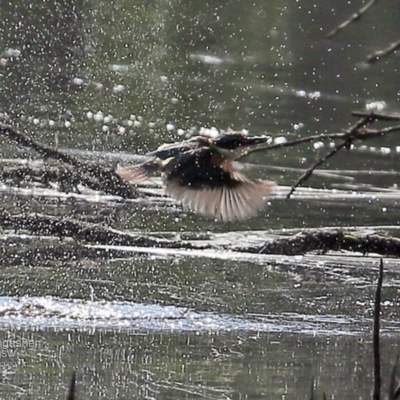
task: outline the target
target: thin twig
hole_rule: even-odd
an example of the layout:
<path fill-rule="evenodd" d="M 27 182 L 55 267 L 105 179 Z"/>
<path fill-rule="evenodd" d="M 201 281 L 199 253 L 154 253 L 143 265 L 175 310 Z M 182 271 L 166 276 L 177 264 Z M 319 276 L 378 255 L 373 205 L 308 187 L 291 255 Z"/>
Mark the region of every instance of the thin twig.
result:
<path fill-rule="evenodd" d="M 318 166 L 322 165 L 325 161 L 333 156 L 338 153 L 341 149 L 345 147 L 349 148 L 353 140 L 352 136 L 358 132 L 358 130 L 367 124 L 374 121 L 374 117 L 370 115 L 364 116 L 346 132 L 348 135 L 347 139 L 341 143 L 335 146 L 335 148 L 324 157 L 319 160 L 304 173 L 292 187 L 290 191 L 286 196 L 286 200 L 290 199 L 290 197 L 294 192 L 298 186 L 299 186 L 303 183 L 311 176 L 313 172 Z"/>
<path fill-rule="evenodd" d="M 370 2 L 353 14 L 346 20 L 338 26 L 328 33 L 327 38 L 330 39 L 338 33 L 349 26 L 352 23 L 357 21 L 361 19 L 361 18 L 373 5 L 377 3 L 378 0 L 371 0 Z"/>
<path fill-rule="evenodd" d="M 325 161 L 333 156 L 338 152 L 344 147 L 348 147 L 348 142 L 343 142 L 339 144 L 336 147 L 324 157 L 322 158 L 311 167 L 307 170 L 306 170 L 292 187 L 289 193 L 287 194 L 286 199 L 287 200 L 289 199 L 296 189 L 298 187 L 310 177 L 316 168 L 325 162 Z"/>
<path fill-rule="evenodd" d="M 390 127 L 381 129 L 366 129 L 368 128 L 361 129 L 358 127 L 353 131 L 354 127 L 349 131 L 337 133 L 331 133 L 308 136 L 303 138 L 272 144 L 252 151 L 252 153 L 263 151 L 274 150 L 282 148 L 291 147 L 301 144 L 327 140 L 346 140 L 350 138 L 354 141 L 358 140 L 362 141 L 373 137 L 377 137 L 396 132 L 400 132 L 400 125 Z M 372 122 L 378 120 L 383 119 L 374 114 L 368 114 L 368 122 Z"/>
<path fill-rule="evenodd" d="M 387 134 L 395 132 L 400 131 L 400 125 L 394 125 L 396 126 L 386 127 L 388 128 L 383 128 L 379 130 L 366 129 L 363 131 L 363 135 L 365 138 L 370 137 L 383 136 Z"/>
<path fill-rule="evenodd" d="M 378 279 L 375 297 L 374 308 L 373 333 L 373 349 L 374 371 L 374 379 L 373 400 L 380 400 L 381 388 L 381 375 L 380 352 L 380 324 L 381 302 L 381 296 L 383 277 L 383 261 L 381 258 L 380 262 Z"/>
<path fill-rule="evenodd" d="M 349 135 L 353 134 L 359 130 L 360 128 L 365 126 L 366 124 L 374 122 L 377 119 L 375 115 L 374 114 L 370 114 L 365 116 L 364 116 L 356 123 L 349 129 L 345 132 L 349 134 Z"/>
<path fill-rule="evenodd" d="M 375 112 L 371 112 L 355 111 L 350 114 L 353 116 L 361 118 L 364 117 L 371 117 L 377 120 L 391 122 L 396 121 L 400 121 L 400 114 L 383 113 Z"/>
<path fill-rule="evenodd" d="M 371 64 L 372 64 L 382 59 L 383 58 L 388 56 L 393 53 L 400 48 L 400 40 L 391 44 L 386 48 L 382 50 L 377 51 L 369 56 L 368 55 L 367 62 Z"/>

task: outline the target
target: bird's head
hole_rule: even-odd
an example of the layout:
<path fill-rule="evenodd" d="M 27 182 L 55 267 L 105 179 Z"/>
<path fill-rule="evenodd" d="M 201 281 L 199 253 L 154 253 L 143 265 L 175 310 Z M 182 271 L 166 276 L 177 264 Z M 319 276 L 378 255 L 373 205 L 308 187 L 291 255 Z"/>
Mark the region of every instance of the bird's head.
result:
<path fill-rule="evenodd" d="M 270 137 L 266 136 L 254 137 L 249 137 L 241 133 L 235 132 L 224 134 L 213 140 L 211 147 L 218 151 L 221 154 L 231 160 L 236 160 L 248 154 L 261 149 L 267 145 L 268 145 L 270 141 Z"/>

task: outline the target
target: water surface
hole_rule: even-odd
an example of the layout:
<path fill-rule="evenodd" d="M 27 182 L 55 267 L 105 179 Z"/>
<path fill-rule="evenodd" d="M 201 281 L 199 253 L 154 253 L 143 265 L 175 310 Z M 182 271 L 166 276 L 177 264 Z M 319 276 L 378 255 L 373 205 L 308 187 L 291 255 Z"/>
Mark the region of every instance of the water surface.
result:
<path fill-rule="evenodd" d="M 132 201 L 90 192 L 63 194 L 57 188 L 0 186 L 2 205 L 12 212 L 39 212 L 105 223 L 118 229 L 212 242 L 217 248 L 203 252 L 126 249 L 125 258 L 69 259 L 45 256 L 38 262 L 29 257 L 1 260 L 0 296 L 1 392 L 8 398 L 62 398 L 73 368 L 77 370 L 79 398 L 213 399 L 308 398 L 311 379 L 315 378 L 317 395 L 325 391 L 329 398 L 370 398 L 372 309 L 379 257 L 340 253 L 316 254 L 294 257 L 241 254 L 220 250 L 219 244 L 259 243 L 276 230 L 330 226 L 347 227 L 358 226 L 372 232 L 398 234 L 398 141 L 396 135 L 364 142 L 328 161 L 325 173 L 315 175 L 287 202 L 284 197 L 299 175 L 332 148 L 330 142 L 256 154 L 244 162 L 248 175 L 275 180 L 279 186 L 268 207 L 256 218 L 240 223 L 221 224 L 183 210 L 180 205 L 162 197 L 158 179 L 142 191 L 152 191 L 150 198 Z M 368 55 L 395 40 L 398 24 L 398 5 L 379 4 L 358 22 L 329 42 L 325 35 L 360 5 L 353 1 L 317 5 L 313 2 L 267 1 L 140 2 L 75 0 L 67 4 L 56 0 L 34 3 L 21 0 L 1 3 L 0 44 L 1 119 L 33 134 L 35 138 L 83 158 L 111 165 L 131 161 L 165 141 L 175 141 L 194 134 L 245 128 L 251 135 L 269 134 L 287 139 L 346 129 L 357 120 L 350 115 L 352 110 L 397 112 L 399 97 L 398 58 L 396 54 L 370 67 L 365 62 Z M 383 334 L 384 376 L 393 363 L 398 335 L 398 261 L 387 259 L 384 289 Z M 0 237 L 2 249 L 11 245 L 26 251 L 39 247 L 48 250 L 60 244 L 58 238 L 36 238 L 24 233 L 4 231 Z M 31 151 L 1 139 L 0 158 L 5 159 L 40 159 Z"/>

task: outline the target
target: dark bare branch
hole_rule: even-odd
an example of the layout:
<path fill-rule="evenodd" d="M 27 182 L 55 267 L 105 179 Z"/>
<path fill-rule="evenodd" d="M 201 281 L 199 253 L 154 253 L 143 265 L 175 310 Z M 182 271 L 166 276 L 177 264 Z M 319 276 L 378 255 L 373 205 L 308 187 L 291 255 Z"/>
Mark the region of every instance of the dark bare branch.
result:
<path fill-rule="evenodd" d="M 64 163 L 75 166 L 81 167 L 83 163 L 74 157 L 70 155 L 63 153 L 52 147 L 46 145 L 37 141 L 27 134 L 19 131 L 12 126 L 0 122 L 0 134 L 6 136 L 11 140 L 23 146 L 31 148 L 36 151 L 40 154 L 47 158 L 51 158 Z"/>
<path fill-rule="evenodd" d="M 372 0 L 353 14 L 346 20 L 338 26 L 328 33 L 327 38 L 331 39 L 334 36 L 346 28 L 351 24 L 355 22 L 360 20 L 363 15 L 375 4 L 379 1 L 377 0 Z"/>
<path fill-rule="evenodd" d="M 352 111 L 352 116 L 358 117 L 360 118 L 367 117 L 371 118 L 375 120 L 383 121 L 387 122 L 400 121 L 400 114 L 382 113 L 376 112 L 372 112 L 354 111 L 353 113 Z"/>
<path fill-rule="evenodd" d="M 381 396 L 381 373 L 380 350 L 380 324 L 381 302 L 381 295 L 383 279 L 383 261 L 381 258 L 380 262 L 379 273 L 376 291 L 375 295 L 374 310 L 373 335 L 373 352 L 374 374 L 373 400 L 380 400 Z"/>
<path fill-rule="evenodd" d="M 380 50 L 368 56 L 367 61 L 368 63 L 372 64 L 390 55 L 400 48 L 400 40 L 391 44 L 386 48 L 382 50 Z"/>
<path fill-rule="evenodd" d="M 102 166 L 94 164 L 87 164 L 70 155 L 61 152 L 56 149 L 46 145 L 37 141 L 27 134 L 20 132 L 13 127 L 0 122 L 0 134 L 19 144 L 29 147 L 33 149 L 45 157 L 54 159 L 63 163 L 76 167 L 76 173 L 84 173 L 89 175 L 91 179 L 95 179 L 98 183 L 96 190 L 103 191 L 108 194 L 112 194 L 126 198 L 139 198 L 138 193 L 126 182 L 116 174 L 113 170 L 104 168 Z"/>
<path fill-rule="evenodd" d="M 307 180 L 311 176 L 313 172 L 317 167 L 321 165 L 328 159 L 332 157 L 339 152 L 342 148 L 347 147 L 345 148 L 350 148 L 353 140 L 351 136 L 355 134 L 360 128 L 364 127 L 367 123 L 373 122 L 373 118 L 369 115 L 368 115 L 361 118 L 354 126 L 350 128 L 347 132 L 349 136 L 346 140 L 339 144 L 331 151 L 324 157 L 319 160 L 303 174 L 298 180 L 292 187 L 289 193 L 287 194 L 286 199 L 289 199 L 296 189 L 299 186 Z"/>
<path fill-rule="evenodd" d="M 328 140 L 345 140 L 350 139 L 353 141 L 357 140 L 362 141 L 375 137 L 383 136 L 387 134 L 396 132 L 400 132 L 400 125 L 390 127 L 381 129 L 369 129 L 365 128 L 359 129 L 353 132 L 349 132 L 331 133 L 316 135 L 309 136 L 302 138 L 284 142 L 276 143 L 263 147 L 262 149 L 253 151 L 253 152 L 260 151 L 275 150 L 283 148 L 292 147 L 302 144 Z"/>
<path fill-rule="evenodd" d="M 317 161 L 314 165 L 304 172 L 298 180 L 292 187 L 289 193 L 287 194 L 286 199 L 289 199 L 296 189 L 298 187 L 308 179 L 312 174 L 316 168 L 324 163 L 325 161 L 333 156 L 343 148 L 348 146 L 348 142 L 343 142 L 334 147 L 335 148 L 324 157 Z"/>
<path fill-rule="evenodd" d="M 67 396 L 67 400 L 75 400 L 76 382 L 76 373 L 77 372 L 73 371 L 73 374 L 71 379 Z"/>

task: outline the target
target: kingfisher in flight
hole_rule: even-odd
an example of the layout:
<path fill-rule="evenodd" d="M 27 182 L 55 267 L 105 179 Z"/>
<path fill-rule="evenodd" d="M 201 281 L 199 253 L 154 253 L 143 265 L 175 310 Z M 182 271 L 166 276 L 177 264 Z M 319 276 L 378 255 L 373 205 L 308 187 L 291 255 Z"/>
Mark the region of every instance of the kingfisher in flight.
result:
<path fill-rule="evenodd" d="M 243 220 L 257 215 L 259 211 L 264 207 L 275 186 L 273 182 L 259 179 L 253 180 L 240 172 L 235 162 L 251 153 L 261 150 L 270 143 L 270 137 L 265 136 L 257 137 L 249 137 L 239 132 L 228 132 L 216 138 L 201 136 L 196 136 L 182 142 L 162 145 L 156 150 L 147 154 L 149 159 L 138 165 L 122 167 L 116 171 L 122 178 L 132 183 L 141 183 L 157 173 L 161 173 L 164 191 L 169 196 L 181 202 L 183 206 L 201 214 L 221 221 Z"/>

